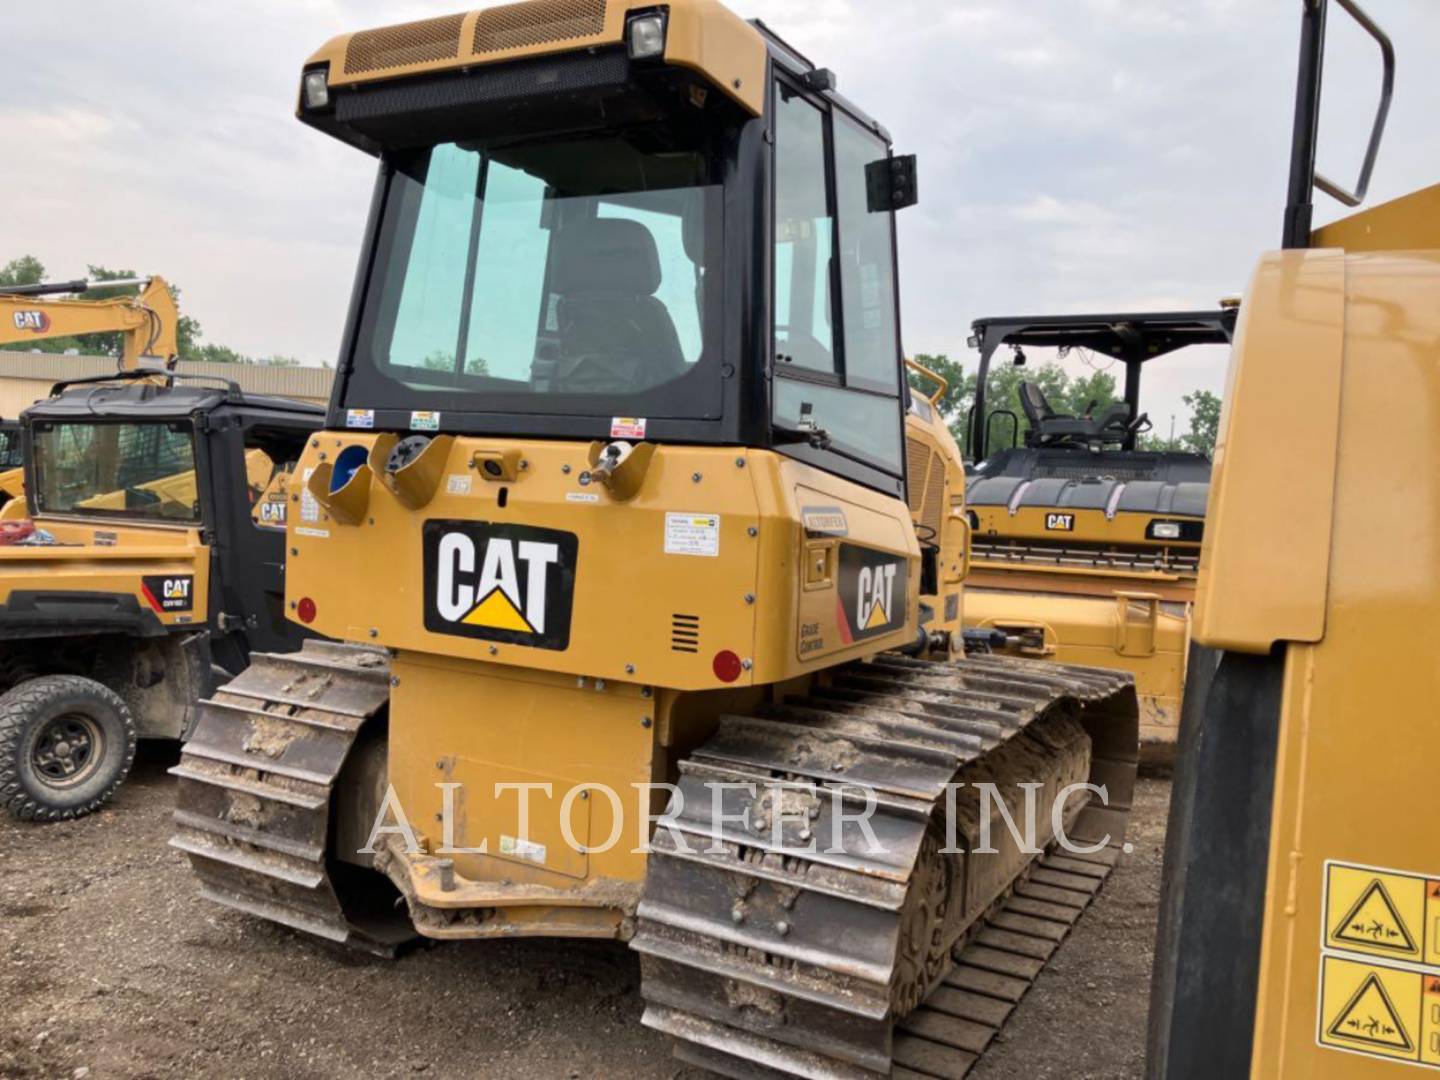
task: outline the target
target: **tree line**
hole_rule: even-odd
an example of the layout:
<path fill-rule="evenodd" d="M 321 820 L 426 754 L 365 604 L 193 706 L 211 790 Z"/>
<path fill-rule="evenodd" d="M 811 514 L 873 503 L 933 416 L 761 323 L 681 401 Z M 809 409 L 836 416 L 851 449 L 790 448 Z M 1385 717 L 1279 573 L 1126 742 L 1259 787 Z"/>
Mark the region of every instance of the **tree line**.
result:
<path fill-rule="evenodd" d="M 1108 407 L 1124 400 L 1114 376 L 1101 370 L 1076 377 L 1054 362 L 1020 367 L 1005 363 L 992 366 L 987 391 L 987 411 L 991 414 L 989 444 L 992 449 L 1024 444 L 1029 427 L 1020 398 L 1020 383 L 1029 382 L 1039 387 L 1058 414 L 1076 416 L 1100 415 Z M 1155 452 L 1189 452 L 1212 456 L 1219 426 L 1221 399 L 1209 391 L 1198 389 L 1182 398 L 1191 411 L 1190 430 L 1173 438 L 1153 431 L 1139 437 L 1139 449 Z M 978 373 L 967 373 L 963 365 L 944 354 L 934 355 L 920 354 L 914 360 L 947 380 L 949 385 L 938 406 L 961 447 L 968 452 Z M 933 392 L 934 385 L 912 372 L 912 386 L 925 394 Z"/>
<path fill-rule="evenodd" d="M 178 353 L 182 359 L 216 363 L 291 367 L 300 366 L 300 361 L 293 357 L 281 355 L 258 357 L 247 355 L 224 345 L 203 341 L 202 325 L 194 317 L 182 314 L 176 328 Z M 47 339 L 0 347 L 12 351 L 64 354 L 73 350 L 88 355 L 119 355 L 122 349 L 121 334 L 107 333 Z M 46 266 L 34 255 L 23 255 L 0 267 L 0 287 L 43 284 L 46 280 Z M 142 276 L 130 270 L 115 270 L 99 265 L 87 265 L 87 280 L 100 282 L 130 279 Z M 98 301 L 116 297 L 137 295 L 139 286 L 92 288 L 84 294 L 85 299 Z M 171 283 L 170 291 L 178 306 L 181 290 Z"/>

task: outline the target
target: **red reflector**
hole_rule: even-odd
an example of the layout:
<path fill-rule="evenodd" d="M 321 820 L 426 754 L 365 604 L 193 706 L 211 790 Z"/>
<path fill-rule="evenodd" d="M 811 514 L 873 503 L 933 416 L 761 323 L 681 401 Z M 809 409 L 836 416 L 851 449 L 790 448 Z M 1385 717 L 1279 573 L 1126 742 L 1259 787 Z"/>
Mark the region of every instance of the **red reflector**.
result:
<path fill-rule="evenodd" d="M 314 622 L 318 614 L 316 602 L 312 599 L 307 597 L 300 600 L 297 606 L 297 614 L 300 621 L 308 625 Z"/>
<path fill-rule="evenodd" d="M 716 677 L 724 683 L 733 683 L 739 679 L 744 669 L 740 657 L 733 652 L 726 650 L 716 654 L 713 661 L 713 670 Z"/>

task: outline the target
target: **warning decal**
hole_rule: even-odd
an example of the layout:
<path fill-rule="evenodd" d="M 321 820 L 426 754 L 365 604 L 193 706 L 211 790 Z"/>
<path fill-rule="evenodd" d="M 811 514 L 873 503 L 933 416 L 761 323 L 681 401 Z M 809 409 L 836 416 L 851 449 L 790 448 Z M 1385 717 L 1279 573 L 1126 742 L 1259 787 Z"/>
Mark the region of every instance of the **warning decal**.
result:
<path fill-rule="evenodd" d="M 1426 912 L 1427 898 L 1434 884 L 1422 876 L 1330 863 L 1326 870 L 1325 921 L 1326 934 L 1325 948 L 1416 963 L 1425 962 Z"/>
<path fill-rule="evenodd" d="M 1323 961 L 1319 1040 L 1322 1046 L 1419 1064 L 1440 1063 L 1440 1056 L 1432 1062 L 1429 1055 L 1422 1055 L 1422 1040 L 1432 1029 L 1424 1012 L 1435 999 L 1426 993 L 1429 977 L 1418 973 L 1328 956 Z"/>

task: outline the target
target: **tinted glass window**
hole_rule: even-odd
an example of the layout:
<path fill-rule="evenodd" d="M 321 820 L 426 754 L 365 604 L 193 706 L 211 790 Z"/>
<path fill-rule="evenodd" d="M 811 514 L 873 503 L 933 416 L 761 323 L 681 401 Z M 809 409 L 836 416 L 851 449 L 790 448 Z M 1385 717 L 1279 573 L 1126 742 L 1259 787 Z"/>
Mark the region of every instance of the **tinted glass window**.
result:
<path fill-rule="evenodd" d="M 708 417 L 719 414 L 720 290 L 717 284 L 723 252 L 723 198 L 708 144 L 690 146 L 636 132 L 484 150 L 451 143 L 399 158 L 386 202 L 378 256 L 381 272 L 367 299 L 347 405 L 473 411 Z"/>
<path fill-rule="evenodd" d="M 808 416 L 811 423 L 826 433 L 834 449 L 882 470 L 896 473 L 900 472 L 900 408 L 895 398 L 834 388 L 812 382 L 790 379 L 776 379 L 775 384 L 775 417 L 778 424 L 791 430 L 802 429 L 802 419 Z"/>
<path fill-rule="evenodd" d="M 41 511 L 110 514 L 179 521 L 199 521 L 200 513 L 192 434 L 188 424 L 48 423 L 35 426 L 34 441 L 38 481 L 37 504 Z"/>
<path fill-rule="evenodd" d="M 820 111 L 782 86 L 777 89 L 776 146 L 775 322 L 777 369 L 798 368 L 828 373 L 836 371 L 831 293 L 834 222 L 828 205 L 824 121 Z"/>
<path fill-rule="evenodd" d="M 847 384 L 898 393 L 898 346 L 893 249 L 893 215 L 889 212 L 869 212 L 866 175 L 867 165 L 888 157 L 888 148 L 880 139 L 838 112 L 834 118 L 837 194 L 840 222 L 842 304 Z"/>

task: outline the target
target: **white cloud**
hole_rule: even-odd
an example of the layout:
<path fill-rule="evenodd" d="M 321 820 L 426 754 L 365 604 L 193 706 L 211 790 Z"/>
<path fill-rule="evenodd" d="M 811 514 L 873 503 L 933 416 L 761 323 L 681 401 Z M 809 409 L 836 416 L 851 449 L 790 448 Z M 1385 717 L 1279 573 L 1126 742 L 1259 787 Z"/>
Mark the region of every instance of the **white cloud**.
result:
<path fill-rule="evenodd" d="M 743 14 L 760 16 L 813 60 L 838 72 L 842 91 L 888 125 L 902 151 L 920 153 L 922 206 L 902 216 L 902 276 L 909 349 L 964 355 L 969 322 L 983 315 L 1206 306 L 1244 287 L 1258 253 L 1278 241 L 1293 90 L 1298 4 L 1230 0 L 733 0 Z M 147 0 L 144 4 L 27 5 L 7 15 L 0 50 L 7 83 L 0 121 L 7 135 L 0 259 L 32 251 L 59 277 L 76 276 L 89 261 L 165 274 L 184 287 L 184 304 L 213 339 L 254 354 L 289 353 L 316 363 L 335 359 L 375 169 L 373 161 L 300 126 L 292 117 L 299 70 L 308 54 L 339 32 L 444 13 L 462 6 L 441 0 L 250 0 L 243 6 Z M 1375 0 L 1373 11 L 1399 42 L 1401 72 L 1394 115 L 1373 194 L 1378 201 L 1435 180 L 1440 83 L 1430 77 L 1425 45 L 1440 40 L 1440 5 L 1430 0 Z M 1373 105 L 1374 63 L 1366 42 L 1340 29 L 1331 71 L 1322 159 L 1343 180 L 1353 172 Z M 1180 396 L 1193 387 L 1222 388 L 1224 357 L 1196 354 L 1152 366 L 1149 387 L 1156 416 L 1181 412 Z"/>

